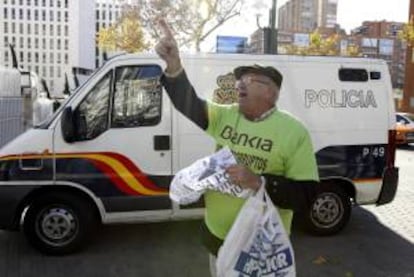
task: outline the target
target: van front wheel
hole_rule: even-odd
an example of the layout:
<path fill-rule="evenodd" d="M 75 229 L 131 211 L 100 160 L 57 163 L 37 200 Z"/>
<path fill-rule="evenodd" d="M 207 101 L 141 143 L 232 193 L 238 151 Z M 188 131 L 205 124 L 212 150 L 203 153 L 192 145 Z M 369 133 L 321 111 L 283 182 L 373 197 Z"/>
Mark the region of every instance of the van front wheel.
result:
<path fill-rule="evenodd" d="M 95 225 L 96 219 L 94 209 L 90 203 L 82 198 L 72 194 L 64 193 L 48 193 L 37 198 L 29 207 L 24 218 L 23 229 L 25 235 L 28 240 L 36 249 L 45 254 L 52 255 L 61 255 L 70 253 L 79 249 Z"/>
<path fill-rule="evenodd" d="M 306 229 L 313 234 L 322 236 L 333 235 L 337 233 L 343 229 L 349 221 L 352 207 L 350 196 L 339 186 L 329 186 L 331 187 L 326 187 L 321 190 L 312 202 L 311 206 L 304 219 Z"/>

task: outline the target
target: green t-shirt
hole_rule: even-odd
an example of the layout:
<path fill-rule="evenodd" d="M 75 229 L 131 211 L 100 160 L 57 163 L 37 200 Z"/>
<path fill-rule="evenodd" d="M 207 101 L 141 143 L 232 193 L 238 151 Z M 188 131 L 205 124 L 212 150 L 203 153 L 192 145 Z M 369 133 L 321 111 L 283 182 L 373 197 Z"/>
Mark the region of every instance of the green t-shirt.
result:
<path fill-rule="evenodd" d="M 277 110 L 268 117 L 261 121 L 255 122 L 245 119 L 243 115 L 239 113 L 237 104 L 231 105 L 220 105 L 208 101 L 208 115 L 209 125 L 207 131 L 216 141 L 219 146 L 228 146 L 235 155 L 238 163 L 248 167 L 257 174 L 265 173 L 282 176 L 296 180 L 318 180 L 318 174 L 315 157 L 310 137 L 308 132 L 301 122 L 285 112 Z M 219 238 L 224 239 L 236 217 L 245 200 L 210 190 L 205 193 L 205 203 L 206 207 L 205 222 L 211 232 Z M 293 214 L 292 210 L 278 209 L 286 230 L 289 234 Z"/>

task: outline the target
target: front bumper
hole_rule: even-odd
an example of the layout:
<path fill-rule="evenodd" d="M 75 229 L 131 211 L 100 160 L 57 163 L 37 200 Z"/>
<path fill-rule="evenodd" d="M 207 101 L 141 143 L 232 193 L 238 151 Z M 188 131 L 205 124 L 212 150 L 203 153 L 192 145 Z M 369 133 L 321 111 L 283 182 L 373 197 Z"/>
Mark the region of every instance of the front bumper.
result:
<path fill-rule="evenodd" d="M 409 132 L 411 133 L 407 133 L 406 136 L 406 143 L 414 143 L 414 132 Z"/>
<path fill-rule="evenodd" d="M 384 170 L 382 187 L 376 204 L 381 205 L 389 203 L 393 200 L 396 194 L 397 189 L 398 185 L 399 173 L 399 168 L 395 167 L 389 168 L 388 167 Z"/>

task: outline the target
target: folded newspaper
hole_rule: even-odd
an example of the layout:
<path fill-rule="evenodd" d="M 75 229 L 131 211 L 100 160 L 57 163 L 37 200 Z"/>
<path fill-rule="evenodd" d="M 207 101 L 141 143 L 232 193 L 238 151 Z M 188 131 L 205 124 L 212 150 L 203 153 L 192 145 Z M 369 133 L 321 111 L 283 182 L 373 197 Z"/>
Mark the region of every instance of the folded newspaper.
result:
<path fill-rule="evenodd" d="M 226 147 L 211 155 L 197 161 L 188 167 L 183 169 L 176 174 L 171 183 L 169 195 L 172 200 L 180 204 L 185 205 L 193 203 L 197 201 L 207 189 L 214 190 L 237 197 L 246 198 L 253 192 L 249 189 L 244 189 L 237 185 L 232 183 L 226 171 L 227 167 L 237 163 L 230 149 Z"/>

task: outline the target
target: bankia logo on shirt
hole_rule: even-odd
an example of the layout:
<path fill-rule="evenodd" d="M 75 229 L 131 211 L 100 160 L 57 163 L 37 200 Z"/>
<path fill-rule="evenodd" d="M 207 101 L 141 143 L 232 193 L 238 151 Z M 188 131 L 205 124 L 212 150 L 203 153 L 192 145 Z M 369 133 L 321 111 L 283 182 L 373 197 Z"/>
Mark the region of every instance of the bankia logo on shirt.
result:
<path fill-rule="evenodd" d="M 226 124 L 222 130 L 220 134 L 221 139 L 230 140 L 232 144 L 251 148 L 267 152 L 271 152 L 272 148 L 273 148 L 273 144 L 272 140 L 249 134 L 238 132 L 232 127 Z"/>
<path fill-rule="evenodd" d="M 220 133 L 220 137 L 226 141 L 224 144 L 230 146 L 240 146 L 256 150 L 262 151 L 264 153 L 261 155 L 254 155 L 246 151 L 239 152 L 232 149 L 232 151 L 235 156 L 238 163 L 246 166 L 258 172 L 264 172 L 267 168 L 268 164 L 268 160 L 266 157 L 272 150 L 274 146 L 273 141 L 268 139 L 241 132 L 239 132 L 234 128 L 228 125 L 225 125 Z"/>

